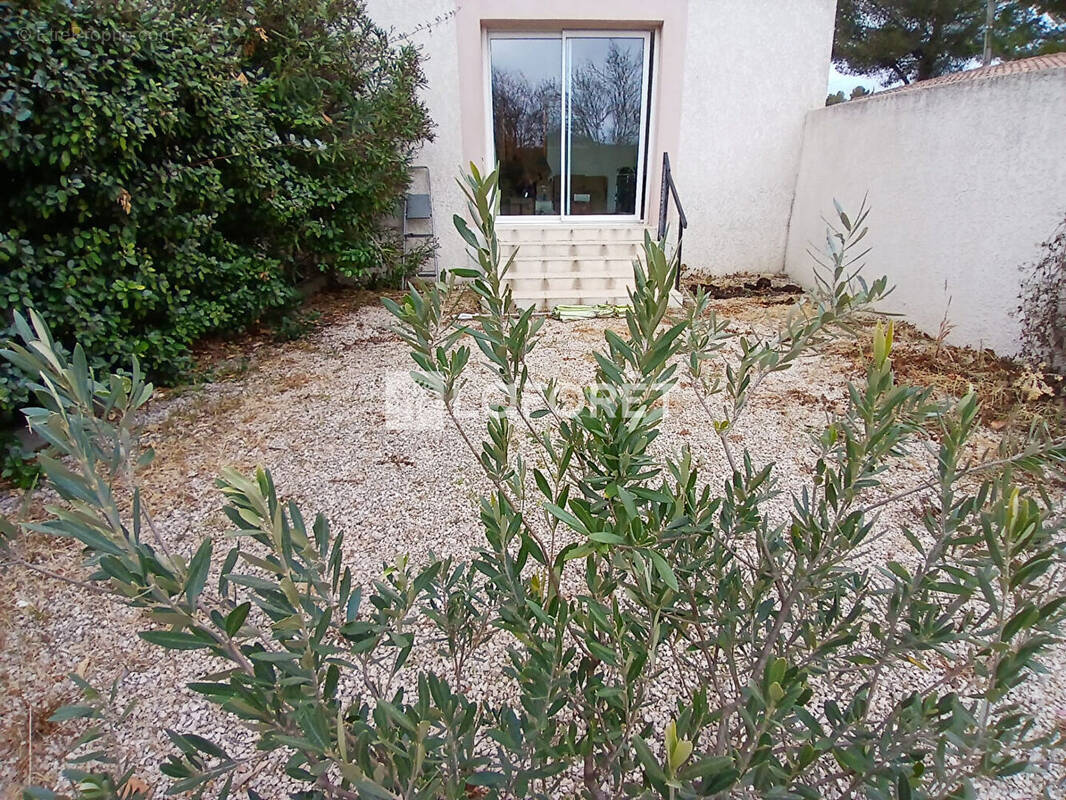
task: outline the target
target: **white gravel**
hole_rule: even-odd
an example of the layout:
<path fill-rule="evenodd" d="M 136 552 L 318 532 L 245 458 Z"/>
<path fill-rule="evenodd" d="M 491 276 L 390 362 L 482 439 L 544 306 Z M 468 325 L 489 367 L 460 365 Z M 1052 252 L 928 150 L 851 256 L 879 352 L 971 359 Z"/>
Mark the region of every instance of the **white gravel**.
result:
<path fill-rule="evenodd" d="M 466 556 L 483 538 L 475 505 L 485 481 L 454 430 L 425 411 L 411 418 L 397 387 L 408 387 L 411 364 L 385 310 L 369 305 L 300 342 L 259 350 L 247 375 L 156 402 L 146 420 L 158 456 L 146 479 L 148 496 L 172 544 L 189 553 L 204 535 L 219 536 L 227 529 L 213 480 L 223 466 L 270 466 L 279 491 L 300 504 L 306 516 L 321 510 L 346 537 L 347 560 L 357 581 L 370 581 L 401 552 L 418 564 L 430 554 Z M 75 697 L 65 675 L 82 665 L 97 686 L 123 674 L 122 696 L 139 703 L 125 729 L 123 745 L 149 785 L 161 785 L 157 764 L 171 749 L 162 729 L 195 729 L 227 743 L 237 752 L 252 739 L 184 687 L 209 666 L 202 655 L 160 652 L 135 635 L 145 627 L 138 613 L 61 583 L 14 569 L 5 569 L 5 593 L 0 603 L 0 782 L 12 798 L 30 773 L 35 783 L 55 781 L 73 727 L 41 724 L 52 708 Z M 843 408 L 849 365 L 840 357 L 814 356 L 766 382 L 735 438 L 760 463 L 777 461 L 776 473 L 785 492 L 808 482 L 812 460 L 808 434 L 824 425 L 827 413 Z M 543 344 L 532 360 L 535 370 L 581 387 L 595 370 L 590 353 L 600 345 L 604 327 L 624 328 L 621 321 L 547 322 Z M 690 445 L 713 484 L 726 476 L 718 442 L 684 384 L 670 395 L 660 449 Z M 982 792 L 988 798 L 1066 797 L 1066 770 L 1062 753 L 1035 754 L 1032 770 Z M 1042 724 L 1051 727 L 1066 708 L 1066 650 L 1059 648 L 1049 660 L 1049 670 L 1020 690 L 1018 700 L 1036 711 Z M 33 540 L 30 555 L 52 571 L 80 575 L 76 549 Z M 495 642 L 489 662 L 477 665 L 469 678 L 486 696 L 501 697 L 508 692 L 499 679 L 503 644 Z M 899 489 L 930 465 L 927 454 L 915 453 L 895 464 L 885 478 Z M 903 505 L 888 510 L 881 524 L 895 527 L 915 517 L 915 508 Z M 897 554 L 897 540 L 882 539 L 869 558 L 875 562 Z M 267 797 L 282 796 L 282 786 L 259 775 L 250 782 Z M 0 498 L 5 514 L 16 510 L 17 497 Z M 788 496 L 775 500 L 776 514 L 788 511 Z M 764 323 L 738 322 L 738 329 L 765 329 Z M 755 305 L 743 319 L 758 319 L 763 312 Z M 475 394 L 487 384 L 481 376 L 471 384 Z"/>

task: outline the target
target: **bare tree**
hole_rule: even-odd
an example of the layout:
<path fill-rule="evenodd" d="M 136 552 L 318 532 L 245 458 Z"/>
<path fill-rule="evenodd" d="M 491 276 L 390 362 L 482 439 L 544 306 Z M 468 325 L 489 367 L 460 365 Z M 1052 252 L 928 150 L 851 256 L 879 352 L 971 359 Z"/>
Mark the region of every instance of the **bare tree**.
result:
<path fill-rule="evenodd" d="M 986 20 L 984 32 L 984 45 L 982 62 L 984 66 L 990 65 L 992 60 L 992 38 L 997 6 L 996 0 L 987 0 L 986 16 Z"/>
<path fill-rule="evenodd" d="M 639 138 L 641 99 L 642 60 L 638 50 L 620 47 L 613 39 L 609 45 L 607 57 L 604 64 L 586 63 L 574 72 L 571 82 L 571 111 L 573 131 L 577 135 L 601 144 L 635 144 Z"/>
<path fill-rule="evenodd" d="M 551 131 L 559 131 L 560 121 L 560 84 L 554 80 L 545 80 L 534 86 L 522 73 L 498 68 L 492 70 L 492 96 L 498 155 L 501 159 L 518 149 L 544 146 Z"/>

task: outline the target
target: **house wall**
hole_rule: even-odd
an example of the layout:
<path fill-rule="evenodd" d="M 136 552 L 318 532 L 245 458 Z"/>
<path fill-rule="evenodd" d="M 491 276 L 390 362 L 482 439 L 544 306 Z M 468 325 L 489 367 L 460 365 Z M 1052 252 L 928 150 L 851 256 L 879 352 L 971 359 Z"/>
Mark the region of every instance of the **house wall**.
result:
<path fill-rule="evenodd" d="M 718 275 L 739 272 L 778 272 L 784 269 L 787 227 L 802 143 L 805 116 L 809 110 L 824 105 L 834 26 L 836 0 L 691 0 L 687 17 L 688 37 L 683 68 L 679 148 L 670 151 L 673 172 L 690 225 L 684 241 L 684 261 L 693 270 Z"/>
<path fill-rule="evenodd" d="M 429 85 L 423 95 L 435 123 L 435 140 L 423 146 L 415 162 L 430 167 L 441 268 L 464 263 L 464 246 L 452 229 L 451 216 L 464 210 L 461 194 L 453 179 L 470 160 L 484 166 L 489 155 L 482 37 L 484 29 L 538 26 L 651 29 L 656 31 L 645 217 L 651 227 L 657 224 L 662 153 L 670 152 L 676 182 L 691 223 L 685 239 L 685 262 L 708 272 L 780 271 L 784 266 L 785 236 L 806 111 L 823 103 L 832 37 L 835 0 L 476 0 L 368 0 L 367 8 L 376 22 L 422 48 Z M 761 43 L 755 56 L 750 44 L 755 30 Z"/>
<path fill-rule="evenodd" d="M 460 62 L 460 80 L 463 86 L 479 86 L 481 90 L 460 92 L 462 106 L 464 164 L 471 160 L 488 165 L 491 135 L 485 98 L 487 91 L 482 35 L 485 30 L 547 29 L 551 28 L 652 30 L 657 34 L 652 68 L 653 82 L 650 105 L 651 123 L 647 145 L 649 154 L 645 193 L 647 199 L 645 219 L 657 221 L 661 170 L 661 152 L 678 148 L 681 115 L 681 82 L 676 78 L 682 74 L 687 43 L 687 15 L 691 3 L 700 4 L 706 0 L 569 0 L 460 0 L 457 16 L 457 46 Z"/>
<path fill-rule="evenodd" d="M 787 271 L 808 285 L 814 277 L 807 247 L 822 249 L 834 197 L 847 209 L 856 209 L 868 192 L 872 213 L 869 219 L 867 277 L 887 276 L 896 289 L 883 305 L 884 310 L 900 312 L 926 332 L 936 335 L 946 311 L 954 327 L 948 341 L 966 345 L 990 347 L 1002 354 L 1016 354 L 1019 343 L 1019 322 L 1012 314 L 1018 303 L 1020 268 L 1037 260 L 1042 242 L 1049 238 L 1066 213 L 1066 116 L 1066 69 L 1023 73 L 886 94 L 814 111 L 808 117 L 788 246 Z"/>
<path fill-rule="evenodd" d="M 435 125 L 433 140 L 425 143 L 415 157 L 414 164 L 429 167 L 435 228 L 440 247 L 438 253 L 439 267 L 445 268 L 463 264 L 465 260 L 463 243 L 455 232 L 451 219 L 453 213 L 462 213 L 465 207 L 462 193 L 455 180 L 464 164 L 457 37 L 456 0 L 368 0 L 366 5 L 371 18 L 380 26 L 393 32 L 394 36 L 406 36 L 403 42 L 419 46 L 423 56 L 423 69 L 428 79 L 428 85 L 421 94 Z M 479 83 L 473 90 L 481 94 Z"/>

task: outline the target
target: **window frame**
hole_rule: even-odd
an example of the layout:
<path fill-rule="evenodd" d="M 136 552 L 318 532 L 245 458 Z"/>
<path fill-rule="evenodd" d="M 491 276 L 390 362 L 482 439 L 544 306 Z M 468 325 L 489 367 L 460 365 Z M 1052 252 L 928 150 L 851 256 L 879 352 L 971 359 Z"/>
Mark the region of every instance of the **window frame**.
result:
<path fill-rule="evenodd" d="M 553 39 L 561 42 L 560 139 L 560 213 L 548 215 L 500 215 L 500 219 L 519 224 L 573 223 L 582 222 L 594 224 L 643 222 L 647 205 L 645 196 L 648 168 L 646 155 L 651 134 L 650 118 L 652 111 L 652 63 L 653 31 L 638 29 L 514 29 L 483 30 L 483 91 L 485 115 L 486 163 L 490 168 L 496 164 L 494 112 L 492 98 L 492 76 L 491 45 L 492 39 Z M 637 182 L 634 214 L 570 214 L 570 129 L 569 102 L 571 93 L 569 89 L 571 55 L 567 40 L 584 38 L 629 38 L 642 40 L 641 109 L 636 166 Z"/>

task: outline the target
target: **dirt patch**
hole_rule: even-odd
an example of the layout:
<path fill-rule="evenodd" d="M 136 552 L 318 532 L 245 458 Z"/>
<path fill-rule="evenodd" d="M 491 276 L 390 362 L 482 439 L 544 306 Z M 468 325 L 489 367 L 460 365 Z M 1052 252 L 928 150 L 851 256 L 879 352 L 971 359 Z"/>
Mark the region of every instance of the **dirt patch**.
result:
<path fill-rule="evenodd" d="M 275 345 L 279 330 L 276 324 L 264 323 L 251 327 L 236 335 L 208 337 L 194 346 L 192 356 L 195 363 L 194 377 L 201 381 L 206 380 L 216 381 L 239 378 L 251 368 L 258 351 Z M 337 324 L 365 306 L 380 306 L 383 296 L 399 301 L 405 294 L 398 290 L 375 291 L 340 287 L 335 287 L 319 291 L 312 295 L 291 314 L 305 319 L 307 332 Z"/>
<path fill-rule="evenodd" d="M 50 721 L 50 717 L 64 704 L 61 700 L 54 699 L 44 705 L 34 708 L 24 699 L 23 713 L 19 719 L 13 719 L 0 730 L 0 746 L 15 757 L 14 770 L 16 774 L 28 775 L 33 773 L 32 753 L 31 748 L 32 743 L 41 741 L 59 731 L 61 727 L 59 723 Z M 55 683 L 61 683 L 63 679 L 56 679 Z"/>
<path fill-rule="evenodd" d="M 685 287 L 694 292 L 702 289 L 707 296 L 713 299 L 750 298 L 774 298 L 781 295 L 790 296 L 780 301 L 788 303 L 790 298 L 803 293 L 803 288 L 788 281 L 786 277 L 781 275 L 735 275 L 716 278 L 712 280 L 700 275 L 691 275 L 682 279 Z"/>
<path fill-rule="evenodd" d="M 898 383 L 931 387 L 938 396 L 960 398 L 973 387 L 981 404 L 980 420 L 996 433 L 1026 433 L 1033 424 L 1046 425 L 1052 436 L 1066 436 L 1066 385 L 1054 376 L 1035 373 L 1021 362 L 1000 356 L 992 351 L 952 345 L 928 335 L 909 323 L 897 319 L 892 321 L 894 328 L 893 362 Z M 862 380 L 871 357 L 873 332 L 877 323 L 888 324 L 889 317 L 873 313 L 863 315 L 855 329 L 825 346 L 821 369 L 833 370 L 849 380 Z M 717 314 L 741 326 L 749 326 L 753 332 L 765 326 L 778 329 L 784 325 L 798 297 L 780 294 L 738 295 L 712 301 L 711 306 Z M 743 288 L 745 282 L 736 275 L 724 280 Z"/>
<path fill-rule="evenodd" d="M 824 396 L 817 396 L 805 389 L 801 388 L 791 388 L 778 395 L 783 405 L 794 404 L 814 408 L 822 408 L 826 406 L 827 402 Z"/>

